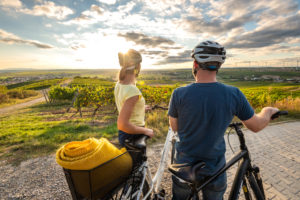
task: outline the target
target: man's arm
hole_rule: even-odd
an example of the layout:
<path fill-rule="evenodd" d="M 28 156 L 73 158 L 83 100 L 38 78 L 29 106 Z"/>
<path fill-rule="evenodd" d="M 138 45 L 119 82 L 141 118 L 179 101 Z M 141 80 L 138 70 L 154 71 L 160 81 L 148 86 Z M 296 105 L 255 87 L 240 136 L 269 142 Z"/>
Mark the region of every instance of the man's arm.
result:
<path fill-rule="evenodd" d="M 278 111 L 280 111 L 276 108 L 272 107 L 264 107 L 259 114 L 254 114 L 250 119 L 243 121 L 242 121 L 245 126 L 249 129 L 254 132 L 257 132 L 261 130 L 267 126 L 271 119 L 271 116 L 277 112 Z"/>
<path fill-rule="evenodd" d="M 178 122 L 177 118 L 172 118 L 174 117 L 169 116 L 169 123 L 171 127 L 171 128 L 174 132 L 178 131 Z"/>

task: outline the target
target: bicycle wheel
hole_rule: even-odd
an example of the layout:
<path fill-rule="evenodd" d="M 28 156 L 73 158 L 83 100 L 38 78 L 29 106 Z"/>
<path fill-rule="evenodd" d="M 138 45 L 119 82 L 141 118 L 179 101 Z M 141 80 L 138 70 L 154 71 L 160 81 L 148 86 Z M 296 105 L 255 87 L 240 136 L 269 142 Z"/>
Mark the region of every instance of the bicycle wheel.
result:
<path fill-rule="evenodd" d="M 259 200 L 265 200 L 265 198 L 262 191 L 261 190 L 252 172 L 250 172 L 247 177 L 247 179 L 250 185 L 252 191 L 249 193 L 253 193 L 256 199 Z M 250 191 L 250 188 L 249 189 Z"/>
<path fill-rule="evenodd" d="M 124 183 L 118 187 L 113 191 L 105 198 L 103 199 L 108 200 L 136 200 L 138 195 L 139 189 L 141 183 L 141 179 L 137 179 L 131 178 Z M 147 180 L 145 180 L 142 191 L 140 199 L 143 199 L 144 197 L 148 192 L 150 188 Z M 145 199 L 150 200 L 151 198 L 151 194 Z"/>

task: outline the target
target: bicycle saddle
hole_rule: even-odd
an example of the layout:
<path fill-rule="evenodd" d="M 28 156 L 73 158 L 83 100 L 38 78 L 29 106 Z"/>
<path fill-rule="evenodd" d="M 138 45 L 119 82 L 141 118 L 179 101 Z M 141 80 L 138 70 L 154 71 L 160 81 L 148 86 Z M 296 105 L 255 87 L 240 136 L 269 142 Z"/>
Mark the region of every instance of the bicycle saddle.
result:
<path fill-rule="evenodd" d="M 128 149 L 137 149 L 141 150 L 146 149 L 146 141 L 149 137 L 145 135 L 141 135 L 143 136 L 136 138 L 138 139 L 132 139 L 130 140 L 126 139 L 125 142 L 125 147 Z"/>
<path fill-rule="evenodd" d="M 168 168 L 171 173 L 177 177 L 187 182 L 191 183 L 195 183 L 197 182 L 196 177 L 196 175 L 198 171 L 199 170 L 205 166 L 205 162 L 201 161 L 199 161 L 192 163 L 174 164 L 169 165 L 169 167 Z"/>

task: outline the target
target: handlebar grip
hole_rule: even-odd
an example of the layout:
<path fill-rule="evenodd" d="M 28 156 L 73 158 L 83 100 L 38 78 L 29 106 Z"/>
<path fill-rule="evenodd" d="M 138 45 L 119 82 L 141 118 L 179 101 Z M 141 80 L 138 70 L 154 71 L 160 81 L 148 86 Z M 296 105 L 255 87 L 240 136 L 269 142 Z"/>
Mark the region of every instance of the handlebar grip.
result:
<path fill-rule="evenodd" d="M 151 109 L 151 110 L 160 109 L 164 110 L 168 110 L 168 108 L 157 105 L 154 105 Z"/>
<path fill-rule="evenodd" d="M 271 116 L 271 118 L 272 120 L 277 118 L 282 115 L 288 115 L 288 111 L 279 111 L 277 112 Z"/>

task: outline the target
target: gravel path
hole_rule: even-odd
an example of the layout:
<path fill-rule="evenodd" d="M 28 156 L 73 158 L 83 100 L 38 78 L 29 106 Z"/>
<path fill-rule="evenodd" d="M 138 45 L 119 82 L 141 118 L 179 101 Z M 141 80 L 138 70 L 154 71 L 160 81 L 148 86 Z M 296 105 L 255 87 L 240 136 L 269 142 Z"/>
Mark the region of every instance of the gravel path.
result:
<path fill-rule="evenodd" d="M 0 114 L 4 114 L 19 110 L 19 109 L 31 106 L 38 103 L 46 101 L 44 97 L 39 97 L 41 98 L 34 99 L 27 102 L 21 103 L 14 105 L 2 108 L 0 108 Z"/>
<path fill-rule="evenodd" d="M 42 97 L 35 99 L 22 103 L 17 104 L 10 106 L 2 108 L 0 108 L 0 114 L 6 114 L 11 112 L 16 111 L 20 109 L 34 105 L 38 103 L 45 102 L 45 97 Z M 69 85 L 72 82 L 73 78 L 69 79 L 68 79 L 60 84 L 61 87 L 65 87 Z M 38 91 L 42 94 L 42 90 Z"/>
<path fill-rule="evenodd" d="M 300 161 L 299 157 L 300 153 L 300 122 L 292 122 L 288 123 L 270 126 L 259 133 L 255 134 L 245 131 L 246 141 L 252 156 L 253 162 L 258 165 L 261 169 L 265 187 L 268 199 L 294 199 L 296 200 L 300 198 Z M 10 200 L 23 199 L 33 200 L 34 199 L 71 199 L 67 184 L 61 167 L 55 163 L 54 155 L 24 161 L 17 167 L 7 165 L 4 161 L 0 162 L 0 199 Z M 153 171 L 158 165 L 159 160 L 163 144 L 156 144 L 148 149 L 150 167 Z M 163 185 L 169 195 L 171 185 L 170 176 L 166 171 L 163 183 Z M 229 189 L 233 178 L 233 173 L 237 166 L 228 171 L 228 177 Z M 236 151 L 239 147 L 236 137 L 231 136 L 231 144 Z M 228 147 L 227 149 L 226 156 L 228 160 L 233 155 Z M 225 199 L 228 195 L 228 190 L 225 196 Z M 171 199 L 168 194 L 167 199 Z"/>

